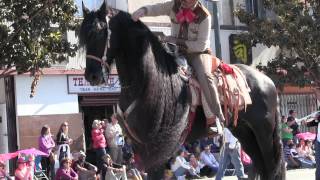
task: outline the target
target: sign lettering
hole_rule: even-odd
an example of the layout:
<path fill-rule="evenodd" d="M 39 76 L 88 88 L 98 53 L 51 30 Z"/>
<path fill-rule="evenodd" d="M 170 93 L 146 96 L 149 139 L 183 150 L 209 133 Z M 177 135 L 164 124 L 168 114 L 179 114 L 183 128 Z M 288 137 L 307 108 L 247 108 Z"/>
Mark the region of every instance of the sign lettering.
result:
<path fill-rule="evenodd" d="M 68 75 L 68 92 L 71 94 L 91 93 L 120 93 L 121 89 L 121 88 L 118 75 L 110 75 L 107 83 L 103 84 L 99 86 L 91 86 L 89 82 L 84 79 L 86 78 L 82 75 Z"/>

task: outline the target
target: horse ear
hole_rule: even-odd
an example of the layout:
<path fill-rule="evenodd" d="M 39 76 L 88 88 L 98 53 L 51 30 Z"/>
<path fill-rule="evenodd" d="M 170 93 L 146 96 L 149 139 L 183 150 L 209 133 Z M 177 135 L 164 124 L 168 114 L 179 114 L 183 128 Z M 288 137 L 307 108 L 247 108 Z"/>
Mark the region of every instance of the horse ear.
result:
<path fill-rule="evenodd" d="M 100 7 L 98 12 L 101 17 L 101 18 L 105 18 L 108 12 L 107 11 L 107 5 L 106 0 L 104 0 L 102 5 Z"/>
<path fill-rule="evenodd" d="M 85 6 L 83 1 L 82 0 L 82 4 L 83 16 L 85 17 L 90 13 L 89 9 L 86 7 Z"/>

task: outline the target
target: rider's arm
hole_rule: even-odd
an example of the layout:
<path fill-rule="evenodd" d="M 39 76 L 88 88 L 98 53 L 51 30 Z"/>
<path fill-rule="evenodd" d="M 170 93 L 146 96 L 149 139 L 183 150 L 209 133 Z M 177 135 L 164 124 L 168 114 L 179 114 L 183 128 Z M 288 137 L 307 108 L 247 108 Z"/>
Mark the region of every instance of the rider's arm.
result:
<path fill-rule="evenodd" d="M 187 47 L 187 51 L 190 52 L 202 52 L 207 49 L 206 48 L 210 47 L 210 42 L 211 24 L 211 16 L 207 16 L 199 25 L 198 34 L 197 39 L 193 41 L 194 40 L 189 40 L 185 41 L 185 43 Z"/>
<path fill-rule="evenodd" d="M 158 16 L 165 15 L 169 16 L 171 11 L 174 4 L 174 0 L 170 0 L 172 1 L 168 1 L 163 3 L 158 3 L 153 5 L 149 5 L 144 7 L 146 11 L 145 14 L 145 16 Z"/>

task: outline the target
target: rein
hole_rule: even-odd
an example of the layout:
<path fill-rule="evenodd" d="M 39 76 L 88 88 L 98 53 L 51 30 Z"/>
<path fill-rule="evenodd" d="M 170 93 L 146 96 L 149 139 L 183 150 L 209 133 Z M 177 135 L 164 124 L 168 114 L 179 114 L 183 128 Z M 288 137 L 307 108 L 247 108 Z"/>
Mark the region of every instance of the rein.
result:
<path fill-rule="evenodd" d="M 136 106 L 137 104 L 137 100 L 134 100 L 125 111 L 125 112 L 122 111 L 118 103 L 117 106 L 117 112 L 118 116 L 121 120 L 123 123 L 129 134 L 133 139 L 134 140 L 140 144 L 145 144 L 142 141 L 136 134 L 129 126 L 127 122 L 127 118 L 129 115 L 133 110 Z"/>

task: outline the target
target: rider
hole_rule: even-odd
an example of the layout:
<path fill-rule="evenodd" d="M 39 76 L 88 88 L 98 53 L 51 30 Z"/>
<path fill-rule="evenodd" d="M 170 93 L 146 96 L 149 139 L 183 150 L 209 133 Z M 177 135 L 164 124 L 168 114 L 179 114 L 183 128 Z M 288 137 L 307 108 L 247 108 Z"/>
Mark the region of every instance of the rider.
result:
<path fill-rule="evenodd" d="M 197 0 L 172 0 L 167 2 L 141 7 L 132 14 L 132 18 L 134 21 L 138 21 L 140 17 L 147 16 L 155 16 L 166 15 L 170 17 L 172 23 L 171 32 L 172 36 L 163 37 L 165 41 L 177 44 L 186 57 L 189 63 L 195 71 L 198 80 L 203 91 L 210 109 L 223 123 L 225 119 L 221 107 L 216 84 L 217 84 L 217 80 L 212 73 L 212 59 L 210 47 L 211 17 L 209 11 Z M 210 127 L 215 121 L 215 117 L 207 117 L 207 123 Z"/>

